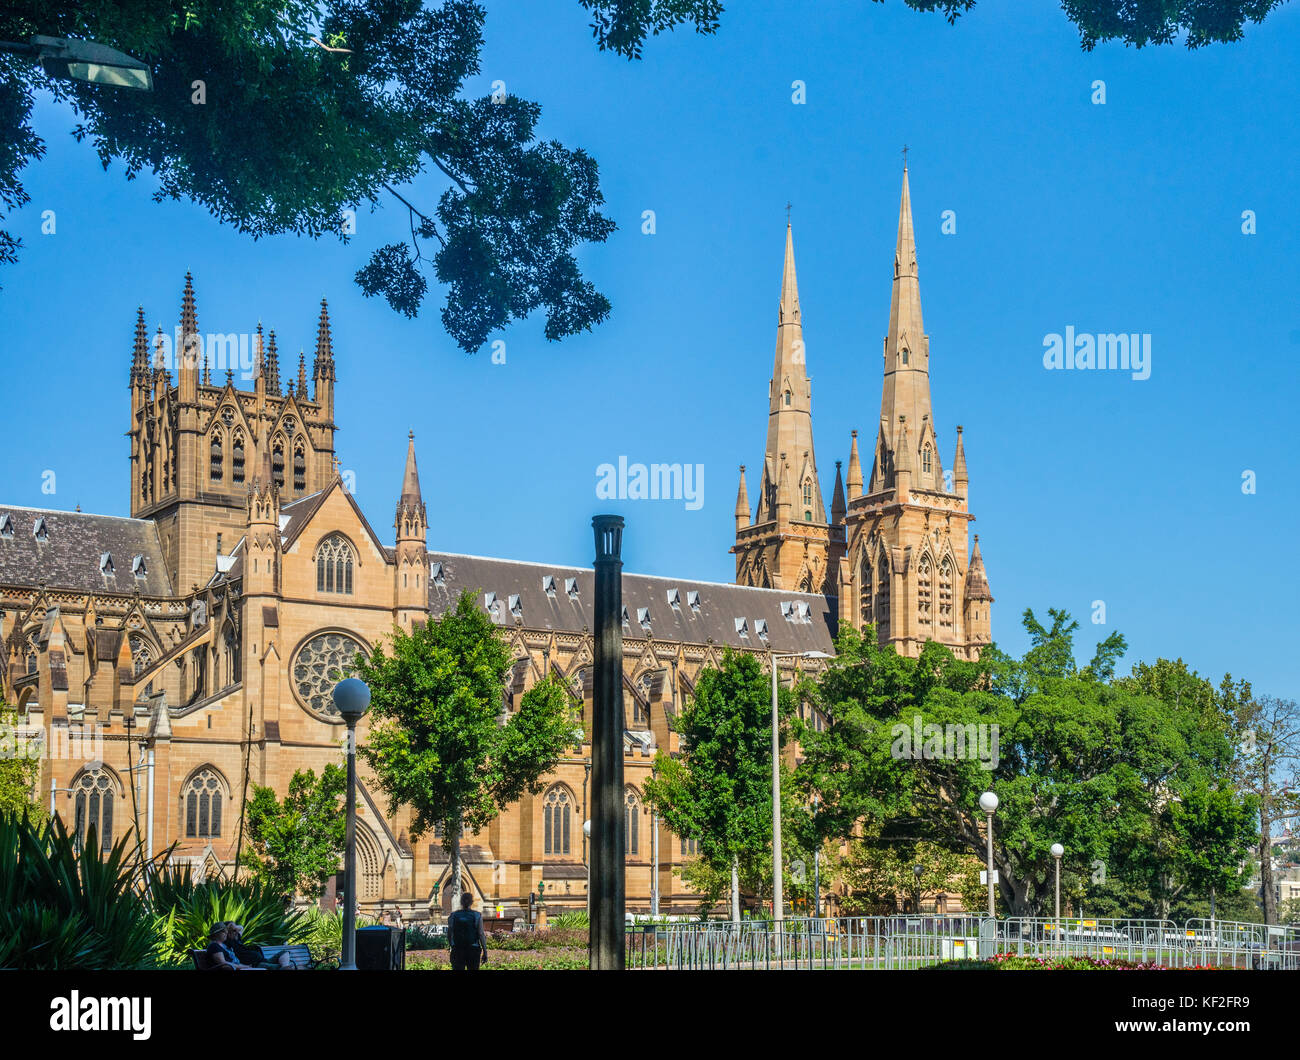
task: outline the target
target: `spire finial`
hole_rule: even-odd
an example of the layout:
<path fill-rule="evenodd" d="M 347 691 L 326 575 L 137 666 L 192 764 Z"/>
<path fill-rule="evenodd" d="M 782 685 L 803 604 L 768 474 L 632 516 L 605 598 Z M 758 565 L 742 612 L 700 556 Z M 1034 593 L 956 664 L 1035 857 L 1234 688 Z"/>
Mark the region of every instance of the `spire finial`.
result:
<path fill-rule="evenodd" d="M 785 208 L 787 213 L 787 226 L 790 227 L 790 216 L 792 208 L 792 204 L 788 200 Z"/>
<path fill-rule="evenodd" d="M 904 168 L 906 171 L 907 165 L 907 156 L 909 151 L 909 147 L 905 144 L 902 149 L 902 153 L 904 162 Z"/>

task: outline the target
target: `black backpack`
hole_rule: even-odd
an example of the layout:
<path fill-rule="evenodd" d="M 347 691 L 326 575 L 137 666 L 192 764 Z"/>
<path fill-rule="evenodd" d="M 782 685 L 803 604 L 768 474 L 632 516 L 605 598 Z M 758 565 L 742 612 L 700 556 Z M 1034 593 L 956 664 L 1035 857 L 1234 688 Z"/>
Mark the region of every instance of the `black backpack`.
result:
<path fill-rule="evenodd" d="M 450 915 L 450 945 L 455 946 L 478 946 L 479 938 L 477 914 L 469 910 L 460 910 Z"/>

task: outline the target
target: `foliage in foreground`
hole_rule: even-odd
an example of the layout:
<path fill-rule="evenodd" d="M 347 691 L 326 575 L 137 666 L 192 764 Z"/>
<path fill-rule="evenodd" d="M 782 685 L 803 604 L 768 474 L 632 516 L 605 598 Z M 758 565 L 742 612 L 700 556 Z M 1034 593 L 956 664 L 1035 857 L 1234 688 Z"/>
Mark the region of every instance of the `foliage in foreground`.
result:
<path fill-rule="evenodd" d="M 339 869 L 345 849 L 346 823 L 342 802 L 346 786 L 346 773 L 343 767 L 330 762 L 319 777 L 310 769 L 295 771 L 283 802 L 269 787 L 254 786 L 254 794 L 247 807 L 247 821 L 253 871 L 272 889 L 288 895 L 300 894 L 319 899 L 329 878 Z"/>
<path fill-rule="evenodd" d="M 105 853 L 92 827 L 83 846 L 66 831 L 59 817 L 39 825 L 27 818 L 0 815 L 0 968 L 27 970 L 148 968 L 155 964 L 153 918 L 135 885 L 134 839 L 129 833 Z"/>
<path fill-rule="evenodd" d="M 1071 971 L 1094 970 L 1185 970 L 1176 966 L 1163 965 L 1155 961 L 1146 962 L 1085 956 L 1074 956 L 1050 958 L 1023 956 L 1010 953 L 1003 953 L 987 959 L 962 959 L 938 963 L 932 967 L 945 970 L 1039 970 L 1067 970 Z"/>
<path fill-rule="evenodd" d="M 219 878 L 196 881 L 190 866 L 161 868 L 150 881 L 148 904 L 154 915 L 158 962 L 164 964 L 183 964 L 189 961 L 188 950 L 206 947 L 211 926 L 219 921 L 233 921 L 244 927 L 243 938 L 248 943 L 273 945 L 306 941 L 307 927 L 303 913 L 287 910 L 283 894 L 260 879 L 246 879 L 235 882 Z"/>

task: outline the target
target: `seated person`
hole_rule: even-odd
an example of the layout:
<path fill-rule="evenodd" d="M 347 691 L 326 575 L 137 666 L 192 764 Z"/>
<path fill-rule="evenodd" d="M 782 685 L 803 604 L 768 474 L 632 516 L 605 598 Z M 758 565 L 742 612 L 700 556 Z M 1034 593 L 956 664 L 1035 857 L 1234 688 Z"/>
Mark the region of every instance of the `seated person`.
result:
<path fill-rule="evenodd" d="M 209 936 L 210 940 L 205 952 L 210 970 L 258 970 L 242 963 L 234 951 L 228 944 L 228 925 L 224 922 L 218 922 L 212 928 Z"/>
<path fill-rule="evenodd" d="M 272 962 L 264 960 L 260 946 L 243 942 L 243 926 L 233 922 L 227 922 L 227 944 L 243 964 L 259 965 L 271 969 L 294 969 L 298 967 L 293 963 L 287 950 L 282 950 Z"/>

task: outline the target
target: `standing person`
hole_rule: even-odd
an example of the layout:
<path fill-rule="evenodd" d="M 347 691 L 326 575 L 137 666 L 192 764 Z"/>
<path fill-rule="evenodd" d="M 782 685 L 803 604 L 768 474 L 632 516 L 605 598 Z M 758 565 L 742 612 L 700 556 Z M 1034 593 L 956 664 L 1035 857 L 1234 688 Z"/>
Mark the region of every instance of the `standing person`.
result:
<path fill-rule="evenodd" d="M 461 909 L 451 914 L 448 919 L 448 933 L 452 970 L 478 971 L 481 963 L 486 963 L 486 941 L 481 913 L 470 908 L 473 902 L 473 895 L 467 892 L 461 895 Z"/>

